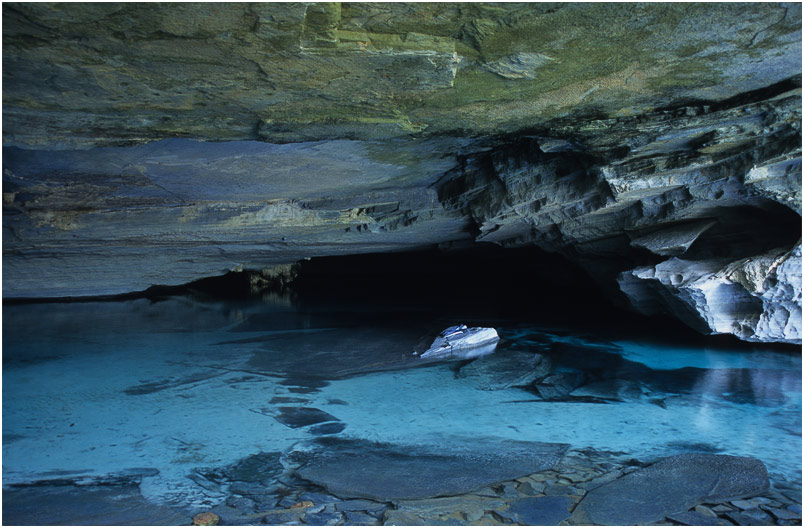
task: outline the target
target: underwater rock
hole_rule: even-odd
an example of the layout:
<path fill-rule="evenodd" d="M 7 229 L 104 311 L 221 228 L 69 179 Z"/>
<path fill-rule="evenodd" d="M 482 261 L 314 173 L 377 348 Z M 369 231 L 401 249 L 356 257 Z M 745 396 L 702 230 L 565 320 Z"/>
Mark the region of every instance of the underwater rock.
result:
<path fill-rule="evenodd" d="M 316 435 L 330 435 L 334 434 L 339 433 L 345 429 L 346 425 L 341 422 L 326 422 L 328 423 L 318 424 L 313 426 L 307 430 L 309 434 Z"/>
<path fill-rule="evenodd" d="M 547 376 L 533 384 L 540 396 L 546 399 L 560 399 L 567 396 L 583 383 L 584 379 L 584 374 L 576 371 L 564 372 L 554 374 Z"/>
<path fill-rule="evenodd" d="M 541 496 L 543 497 L 525 498 L 512 502 L 505 513 L 509 516 L 514 516 L 516 521 L 522 524 L 532 526 L 538 526 L 557 525 L 564 520 L 570 517 L 570 508 L 574 502 L 567 496 Z"/>
<path fill-rule="evenodd" d="M 419 526 L 426 525 L 426 523 L 423 519 L 412 512 L 397 510 L 387 510 L 383 517 L 384 525 L 393 526 Z"/>
<path fill-rule="evenodd" d="M 109 526 L 127 525 L 144 526 L 148 525 L 171 526 L 187 525 L 190 521 L 188 513 L 172 508 L 154 504 L 144 499 L 138 486 L 131 484 L 119 486 L 60 486 L 40 485 L 28 487 L 11 487 L 3 491 L 2 520 L 3 525 L 27 525 L 44 526 L 67 525 L 86 525 Z"/>
<path fill-rule="evenodd" d="M 769 481 L 765 465 L 757 459 L 723 455 L 701 454 L 685 454 L 667 458 L 589 491 L 575 510 L 571 519 L 574 523 L 610 525 L 642 525 L 658 521 L 672 514 L 687 510 L 702 502 L 716 503 L 720 501 L 760 494 L 769 489 Z"/>
<path fill-rule="evenodd" d="M 557 464 L 569 446 L 564 444 L 482 439 L 457 439 L 441 445 L 408 446 L 332 438 L 319 438 L 315 442 L 297 446 L 290 455 L 299 458 L 301 465 L 295 472 L 298 476 L 325 488 L 331 493 L 341 497 L 385 500 L 396 499 L 413 499 L 453 495 L 469 492 L 489 484 L 512 479 L 552 467 Z"/>
<path fill-rule="evenodd" d="M 695 511 L 687 511 L 685 512 L 677 513 L 667 516 L 667 518 L 682 525 L 695 526 L 732 526 L 733 524 L 726 520 L 720 518 L 707 516 Z"/>
<path fill-rule="evenodd" d="M 615 400 L 631 400 L 640 399 L 643 395 L 641 385 L 639 381 L 617 378 L 611 378 L 589 383 L 572 390 L 572 396 L 583 396 Z"/>
<path fill-rule="evenodd" d="M 462 496 L 427 498 L 429 499 L 396 501 L 395 506 L 400 511 L 409 511 L 428 518 L 434 518 L 458 512 L 467 514 L 480 512 L 480 517 L 484 512 L 502 508 L 506 503 L 503 499 L 491 497 L 479 496 L 475 494 L 467 494 Z"/>
<path fill-rule="evenodd" d="M 256 502 L 252 499 L 240 496 L 231 496 L 226 499 L 226 505 L 241 512 L 254 512 L 256 506 Z"/>
<path fill-rule="evenodd" d="M 346 519 L 345 525 L 378 525 L 378 518 L 369 515 L 365 513 L 349 511 L 344 511 L 343 513 Z"/>
<path fill-rule="evenodd" d="M 307 512 L 303 517 L 303 521 L 309 525 L 320 526 L 329 526 L 336 525 L 342 520 L 343 516 L 340 512 L 327 513 L 323 512 L 319 513 L 315 513 Z"/>
<path fill-rule="evenodd" d="M 299 428 L 315 424 L 333 421 L 337 423 L 339 419 L 317 408 L 303 407 L 278 407 L 279 413 L 273 416 L 277 421 L 291 428 Z"/>
<path fill-rule="evenodd" d="M 335 504 L 336 509 L 340 511 L 374 511 L 385 508 L 386 505 L 384 503 L 361 499 L 356 499 L 354 500 L 340 501 Z"/>
<path fill-rule="evenodd" d="M 297 522 L 301 519 L 304 513 L 301 509 L 286 509 L 284 510 L 277 510 L 266 514 L 261 520 L 264 525 L 282 525 Z"/>
<path fill-rule="evenodd" d="M 801 512 L 799 513 L 793 511 L 788 509 L 770 508 L 765 509 L 770 513 L 778 520 L 801 520 L 802 516 Z"/>
<path fill-rule="evenodd" d="M 404 369 L 419 366 L 430 361 L 411 355 L 411 349 L 421 336 L 421 331 L 411 326 L 400 325 L 391 327 L 387 323 L 374 326 L 350 327 L 350 332 L 346 333 L 342 330 L 325 329 L 305 334 L 305 341 L 300 341 L 298 336 L 290 333 L 275 334 L 260 338 L 249 364 L 250 369 L 265 373 L 292 374 L 297 385 L 306 385 L 313 388 L 326 386 L 328 379 L 338 379 L 373 372 Z M 290 347 L 296 352 L 293 356 L 285 354 Z M 330 326 L 335 327 L 345 324 L 343 320 Z M 309 319 L 320 323 L 314 316 Z M 326 318 L 322 325 L 328 325 Z M 440 362 L 438 358 L 432 362 Z"/>
<path fill-rule="evenodd" d="M 490 390 L 506 389 L 515 386 L 526 386 L 536 379 L 541 377 L 548 373 L 551 367 L 550 361 L 546 356 L 522 350 L 504 350 L 491 355 L 478 358 L 460 368 L 457 377 L 470 379 L 479 389 Z"/>
<path fill-rule="evenodd" d="M 771 515 L 757 508 L 753 509 L 743 510 L 739 512 L 734 511 L 725 513 L 725 516 L 736 524 L 743 526 L 764 526 L 773 525 L 774 520 Z"/>

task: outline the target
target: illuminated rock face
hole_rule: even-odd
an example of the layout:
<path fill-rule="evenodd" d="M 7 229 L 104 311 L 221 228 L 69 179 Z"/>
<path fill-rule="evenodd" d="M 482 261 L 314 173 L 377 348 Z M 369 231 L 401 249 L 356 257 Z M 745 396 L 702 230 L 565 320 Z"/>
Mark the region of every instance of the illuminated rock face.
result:
<path fill-rule="evenodd" d="M 4 297 L 43 297 L 112 294 L 141 290 L 155 284 L 178 284 L 240 268 L 259 269 L 311 257 L 493 243 L 509 247 L 531 245 L 562 254 L 583 266 L 612 297 L 644 313 L 670 312 L 703 332 L 732 333 L 746 340 L 801 342 L 800 230 L 801 200 L 801 17 L 799 4 L 372 4 L 4 4 L 4 223 Z"/>

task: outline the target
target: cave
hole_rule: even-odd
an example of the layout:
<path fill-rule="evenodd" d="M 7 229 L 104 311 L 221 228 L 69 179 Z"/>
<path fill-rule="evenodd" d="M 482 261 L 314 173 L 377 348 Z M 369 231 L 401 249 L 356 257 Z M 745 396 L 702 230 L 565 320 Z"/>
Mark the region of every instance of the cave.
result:
<path fill-rule="evenodd" d="M 802 183 L 801 5 L 785 3 L 651 4 L 623 3 L 3 3 L 3 524 L 15 525 L 800 525 L 802 499 Z"/>

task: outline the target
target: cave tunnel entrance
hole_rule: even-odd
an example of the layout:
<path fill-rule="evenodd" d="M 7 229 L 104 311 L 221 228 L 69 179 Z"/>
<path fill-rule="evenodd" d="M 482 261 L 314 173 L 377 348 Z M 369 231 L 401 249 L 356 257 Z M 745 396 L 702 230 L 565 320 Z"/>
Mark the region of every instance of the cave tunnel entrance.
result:
<path fill-rule="evenodd" d="M 481 243 L 464 249 L 442 250 L 435 247 L 417 251 L 359 254 L 343 256 L 314 257 L 300 262 L 294 280 L 281 288 L 301 307 L 321 307 L 326 305 L 332 309 L 359 310 L 383 306 L 404 311 L 466 312 L 491 317 L 580 317 L 584 315 L 600 317 L 618 310 L 583 269 L 559 254 L 546 252 L 536 247 L 505 248 L 492 244 Z M 261 295 L 252 286 L 249 272 L 231 272 L 223 276 L 205 278 L 180 287 L 157 287 L 146 291 L 146 295 L 154 298 L 183 291 L 212 298 L 248 298 Z"/>
<path fill-rule="evenodd" d="M 488 244 L 480 244 L 464 250 L 442 251 L 437 249 L 409 252 L 314 258 L 302 263 L 294 288 L 303 303 L 307 301 L 353 304 L 390 304 L 405 307 L 424 307 L 472 311 L 492 315 L 556 314 L 568 311 L 612 309 L 612 305 L 586 273 L 576 265 L 558 254 L 545 252 L 535 247 L 507 249 Z"/>
<path fill-rule="evenodd" d="M 397 314 L 403 320 L 409 315 L 431 314 L 436 318 L 456 318 L 471 324 L 492 323 L 497 320 L 516 320 L 526 323 L 587 330 L 617 339 L 623 334 L 639 334 L 681 344 L 705 343 L 749 350 L 755 345 L 729 335 L 704 336 L 669 315 L 646 317 L 616 305 L 583 268 L 559 254 L 547 252 L 536 247 L 508 248 L 483 243 L 459 250 L 441 250 L 437 248 L 409 252 L 360 254 L 311 258 L 300 263 L 296 277 L 282 292 L 302 312 L 348 312 L 370 314 L 381 311 Z M 180 288 L 184 292 L 203 297 L 254 300 L 263 295 L 251 287 L 248 272 L 240 272 L 200 280 Z M 180 293 L 173 289 L 169 292 L 150 291 L 148 297 Z"/>

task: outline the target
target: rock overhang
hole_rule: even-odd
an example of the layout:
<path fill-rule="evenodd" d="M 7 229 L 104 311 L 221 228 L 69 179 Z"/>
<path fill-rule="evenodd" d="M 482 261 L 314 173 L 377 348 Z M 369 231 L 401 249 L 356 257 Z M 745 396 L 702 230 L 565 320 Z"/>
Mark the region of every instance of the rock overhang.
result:
<path fill-rule="evenodd" d="M 510 133 L 563 116 L 631 115 L 693 99 L 720 100 L 767 86 L 797 74 L 801 66 L 800 4 L 404 4 L 289 3 L 285 4 L 45 4 L 6 3 L 4 7 L 4 144 L 44 148 L 93 146 L 181 137 L 212 140 L 258 139 L 277 142 L 353 137 L 365 139 L 416 134 L 439 135 L 457 131 L 481 134 Z"/>
<path fill-rule="evenodd" d="M 110 294 L 184 282 L 236 268 L 256 268 L 316 256 L 404 250 L 473 241 L 515 246 L 535 244 L 575 259 L 616 296 L 619 273 L 660 265 L 670 255 L 688 258 L 711 242 L 732 262 L 797 248 L 796 233 L 772 246 L 750 250 L 737 239 L 773 232 L 793 233 L 795 219 L 776 207 L 801 213 L 801 19 L 799 4 L 122 4 L 8 4 L 4 4 L 4 297 L 40 297 Z M 719 213 L 747 207 L 771 217 L 760 229 L 728 237 L 731 216 Z M 704 332 L 732 332 L 748 339 L 777 340 L 771 334 L 753 335 L 767 309 L 740 317 L 741 328 L 704 326 Z M 747 295 L 765 299 L 746 306 L 778 307 L 783 291 L 770 285 Z M 627 288 L 632 303 L 676 312 L 675 306 L 633 297 L 657 289 Z M 660 243 L 686 227 L 715 225 L 688 231 L 678 246 Z M 801 297 L 785 301 L 787 314 L 801 304 Z M 797 292 L 796 278 L 786 271 L 787 283 Z"/>

